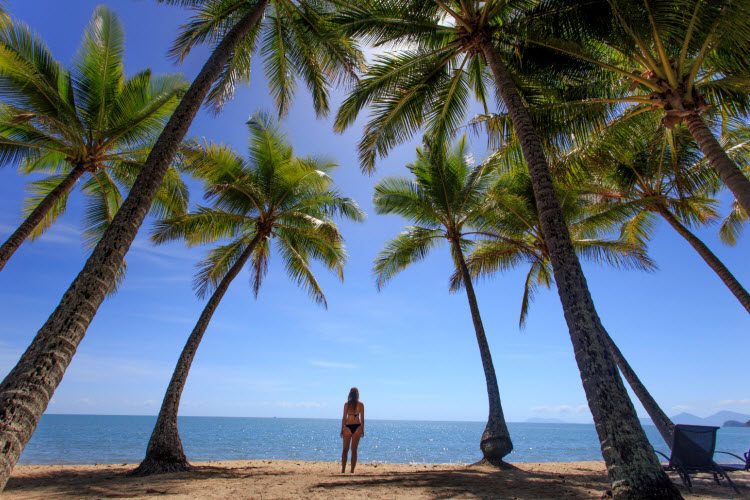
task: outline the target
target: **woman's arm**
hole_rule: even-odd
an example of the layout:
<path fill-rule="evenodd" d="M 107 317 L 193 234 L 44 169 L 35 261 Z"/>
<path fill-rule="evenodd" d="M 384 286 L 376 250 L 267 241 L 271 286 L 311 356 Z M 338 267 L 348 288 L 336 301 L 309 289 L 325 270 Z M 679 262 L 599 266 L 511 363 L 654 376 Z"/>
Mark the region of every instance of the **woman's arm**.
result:
<path fill-rule="evenodd" d="M 340 432 L 340 436 L 343 437 L 343 431 L 346 421 L 346 415 L 347 403 L 345 403 L 344 406 L 342 418 L 341 428 Z"/>
<path fill-rule="evenodd" d="M 361 437 L 364 437 L 365 433 L 365 416 L 364 405 L 362 402 L 361 413 L 361 422 L 362 432 Z"/>

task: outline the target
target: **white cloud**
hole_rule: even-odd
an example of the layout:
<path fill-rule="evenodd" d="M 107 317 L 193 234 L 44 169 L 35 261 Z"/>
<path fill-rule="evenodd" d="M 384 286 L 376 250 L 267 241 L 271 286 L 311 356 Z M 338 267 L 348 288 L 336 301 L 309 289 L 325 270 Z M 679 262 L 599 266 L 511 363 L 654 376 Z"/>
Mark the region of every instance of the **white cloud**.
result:
<path fill-rule="evenodd" d="M 334 362 L 315 360 L 310 360 L 309 363 L 313 366 L 322 368 L 343 369 L 352 369 L 357 368 L 355 364 L 348 363 Z"/>
<path fill-rule="evenodd" d="M 81 235 L 83 230 L 77 227 L 63 223 L 57 222 L 48 229 L 36 240 L 44 243 L 79 244 L 83 242 Z M 6 224 L 2 223 L 0 226 L 0 234 L 3 238 L 9 235 L 17 229 L 17 225 Z M 17 222 L 20 226 L 21 219 Z"/>
<path fill-rule="evenodd" d="M 565 416 L 582 415 L 586 414 L 589 410 L 587 405 L 582 404 L 580 405 L 571 405 L 543 406 L 539 406 L 531 408 L 531 411 L 537 414 L 548 416 Z"/>
<path fill-rule="evenodd" d="M 194 254 L 184 247 L 177 244 L 169 245 L 156 245 L 149 240 L 144 238 L 136 238 L 131 245 L 130 250 L 130 255 L 138 255 L 146 257 L 150 257 L 153 261 L 157 261 L 166 264 L 170 264 L 175 260 L 194 260 Z"/>
<path fill-rule="evenodd" d="M 672 410 L 676 412 L 684 412 L 692 409 L 692 406 L 688 405 L 675 405 L 671 407 L 671 411 Z"/>

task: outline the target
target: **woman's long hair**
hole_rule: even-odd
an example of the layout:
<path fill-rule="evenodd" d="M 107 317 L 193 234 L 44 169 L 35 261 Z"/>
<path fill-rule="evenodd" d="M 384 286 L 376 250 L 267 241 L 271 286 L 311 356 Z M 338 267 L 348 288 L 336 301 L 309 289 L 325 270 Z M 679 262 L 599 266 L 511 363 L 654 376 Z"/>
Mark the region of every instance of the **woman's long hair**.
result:
<path fill-rule="evenodd" d="M 354 409 L 356 409 L 357 404 L 359 400 L 359 391 L 356 387 L 352 387 L 349 392 L 348 399 L 348 404 L 349 408 Z"/>

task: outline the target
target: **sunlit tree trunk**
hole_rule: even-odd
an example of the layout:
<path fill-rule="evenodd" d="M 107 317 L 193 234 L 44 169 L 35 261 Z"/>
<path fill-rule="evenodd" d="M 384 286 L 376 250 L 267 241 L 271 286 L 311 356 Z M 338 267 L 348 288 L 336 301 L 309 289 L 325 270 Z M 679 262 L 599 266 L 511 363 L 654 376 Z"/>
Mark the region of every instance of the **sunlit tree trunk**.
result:
<path fill-rule="evenodd" d="M 46 216 L 55 205 L 66 197 L 73 188 L 78 180 L 84 175 L 85 169 L 81 166 L 75 166 L 61 182 L 51 191 L 44 198 L 10 236 L 0 248 L 0 271 L 4 268 L 7 263 L 14 253 L 42 222 Z"/>
<path fill-rule="evenodd" d="M 177 420 L 180 400 L 195 355 L 205 332 L 214 313 L 231 283 L 245 265 L 258 241 L 257 236 L 227 273 L 211 296 L 203 310 L 181 353 L 164 397 L 156 423 L 149 441 L 145 458 L 132 474 L 142 476 L 154 474 L 184 471 L 190 468 L 178 431 Z"/>
<path fill-rule="evenodd" d="M 698 113 L 692 113 L 685 118 L 686 126 L 704 154 L 719 175 L 723 182 L 730 190 L 746 212 L 750 214 L 750 181 L 727 154 Z"/>
<path fill-rule="evenodd" d="M 618 347 L 608 334 L 606 338 L 616 363 L 623 376 L 641 403 L 653 422 L 668 447 L 671 449 L 672 443 L 672 437 L 674 430 L 674 425 L 670 418 L 666 415 L 647 389 L 625 358 Z"/>
<path fill-rule="evenodd" d="M 512 451 L 513 446 L 504 416 L 500 398 L 499 389 L 491 354 L 482 321 L 469 270 L 466 264 L 461 247 L 458 240 L 451 241 L 453 253 L 458 264 L 469 304 L 485 376 L 489 403 L 489 412 L 488 421 L 480 441 L 480 445 L 485 461 L 495 465 L 500 465 L 503 458 Z"/>
<path fill-rule="evenodd" d="M 180 102 L 152 149 L 129 194 L 84 266 L 62 298 L 60 303 L 39 331 L 17 364 L 0 385 L 0 489 L 4 488 L 12 470 L 61 380 L 100 305 L 115 282 L 116 274 L 146 215 L 160 186 L 164 176 L 204 99 L 233 53 L 234 49 L 261 19 L 268 0 L 260 0 L 257 5 L 232 28 L 217 46 Z"/>
<path fill-rule="evenodd" d="M 542 144 L 534 129 L 530 115 L 507 68 L 502 64 L 488 40 L 483 43 L 482 52 L 491 70 L 499 93 L 508 111 L 528 166 L 544 238 L 549 250 L 556 283 L 569 331 L 588 404 L 594 420 L 615 498 L 630 499 L 658 499 L 681 498 L 680 494 L 663 470 L 643 430 L 623 384 L 606 340 L 607 334 L 598 316 L 579 262 L 573 248 L 567 226 L 558 201 Z"/>
<path fill-rule="evenodd" d="M 701 257 L 716 274 L 733 294 L 745 309 L 750 313 L 750 295 L 718 257 L 697 237 L 674 216 L 670 211 L 665 208 L 659 208 L 658 212 L 698 253 Z"/>

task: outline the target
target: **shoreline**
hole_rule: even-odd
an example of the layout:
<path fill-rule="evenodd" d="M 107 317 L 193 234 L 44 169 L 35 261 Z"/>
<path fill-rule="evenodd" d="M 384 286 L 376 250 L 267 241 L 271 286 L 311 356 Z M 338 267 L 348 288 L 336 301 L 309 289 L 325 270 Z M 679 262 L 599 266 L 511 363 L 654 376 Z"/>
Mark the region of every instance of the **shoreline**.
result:
<path fill-rule="evenodd" d="M 511 468 L 501 470 L 488 465 L 360 463 L 353 474 L 340 474 L 340 463 L 296 460 L 244 460 L 228 461 L 194 462 L 194 469 L 188 472 L 141 477 L 131 477 L 127 475 L 137 464 L 73 465 L 17 465 L 2 497 L 14 499 L 131 497 L 204 498 L 255 497 L 270 498 L 356 498 L 380 499 L 405 497 L 416 498 L 513 498 L 518 499 L 561 498 L 600 499 L 609 489 L 604 463 L 600 461 L 514 463 Z M 671 476 L 687 499 L 750 498 L 750 472 L 733 473 L 732 478 L 741 490 L 742 496 L 736 496 L 726 484 L 716 485 L 710 475 L 700 475 L 694 481 L 694 492 L 690 495 L 675 475 Z"/>

